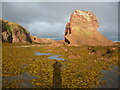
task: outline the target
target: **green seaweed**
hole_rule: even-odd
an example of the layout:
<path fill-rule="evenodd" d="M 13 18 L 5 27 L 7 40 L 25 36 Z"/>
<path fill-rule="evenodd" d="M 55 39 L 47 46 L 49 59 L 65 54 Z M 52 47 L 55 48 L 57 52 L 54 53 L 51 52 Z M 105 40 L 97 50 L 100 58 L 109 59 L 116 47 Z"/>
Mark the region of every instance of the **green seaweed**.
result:
<path fill-rule="evenodd" d="M 28 30 L 27 30 L 21 26 L 19 25 L 18 24 L 18 28 L 24 32 L 24 33 L 28 33 L 29 34 Z"/>
<path fill-rule="evenodd" d="M 96 86 L 99 84 L 99 80 L 101 76 L 101 74 L 100 70 L 102 69 L 109 70 L 112 64 L 114 64 L 115 67 L 118 63 L 118 58 L 117 60 L 118 54 L 118 46 L 90 46 L 86 45 L 76 46 L 63 46 L 65 45 L 58 47 L 48 46 L 48 44 L 9 44 L 5 43 L 3 44 L 2 45 L 2 57 L 3 59 L 2 64 L 3 68 L 2 73 L 3 76 L 14 76 L 19 75 L 24 72 L 29 72 L 31 75 L 39 77 L 37 78 L 39 79 L 34 79 L 32 80 L 32 84 L 37 86 L 34 88 L 51 88 L 53 84 L 53 69 L 52 65 L 57 61 L 55 60 L 51 60 L 46 57 L 49 57 L 51 55 L 34 56 L 35 52 L 48 53 L 56 54 L 59 55 L 63 55 L 58 57 L 63 58 L 67 61 L 60 61 L 58 62 L 62 64 L 61 70 L 62 82 L 62 88 L 91 88 Z M 14 84 L 15 87 L 13 88 L 17 88 L 16 84 L 15 82 L 7 85 L 7 87 L 11 88 Z M 103 56 L 101 56 L 107 52 L 107 49 L 111 50 L 112 52 L 111 53 L 107 53 L 107 54 Z M 26 67 L 21 69 L 20 67 L 25 64 L 29 64 Z M 22 46 L 30 46 L 28 47 L 20 47 Z M 112 47 L 116 49 L 112 51 Z M 5 85 L 3 85 L 5 89 L 6 88 Z M 107 56 L 111 55 L 110 56 L 110 57 Z M 76 57 L 79 56 L 81 57 Z"/>
<path fill-rule="evenodd" d="M 2 21 L 2 30 L 7 30 L 11 35 L 12 33 L 11 28 L 8 24 L 8 22 L 6 22 Z"/>

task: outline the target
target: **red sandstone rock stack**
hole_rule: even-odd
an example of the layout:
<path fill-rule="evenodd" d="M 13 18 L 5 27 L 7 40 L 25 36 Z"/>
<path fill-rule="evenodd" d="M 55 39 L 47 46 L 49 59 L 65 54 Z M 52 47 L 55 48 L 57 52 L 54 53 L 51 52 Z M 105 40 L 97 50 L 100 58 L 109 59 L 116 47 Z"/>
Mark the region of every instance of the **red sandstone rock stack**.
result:
<path fill-rule="evenodd" d="M 65 43 L 72 45 L 109 45 L 113 43 L 111 42 L 113 41 L 109 40 L 97 31 L 97 29 L 99 26 L 96 16 L 91 12 L 85 11 L 75 10 L 77 11 L 74 11 L 70 17 L 70 22 L 67 23 L 65 33 L 64 39 Z"/>

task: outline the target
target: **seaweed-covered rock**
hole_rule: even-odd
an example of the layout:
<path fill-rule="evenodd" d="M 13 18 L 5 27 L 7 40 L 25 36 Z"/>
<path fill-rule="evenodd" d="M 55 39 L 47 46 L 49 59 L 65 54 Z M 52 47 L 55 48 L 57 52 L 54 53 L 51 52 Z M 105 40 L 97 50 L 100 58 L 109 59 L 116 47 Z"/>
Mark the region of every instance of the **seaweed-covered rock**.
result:
<path fill-rule="evenodd" d="M 28 30 L 17 24 L 6 20 L 0 19 L 0 26 L 2 26 L 1 30 L 2 28 L 1 32 L 2 30 L 2 42 L 5 43 L 32 43 L 31 37 L 30 36 L 30 32 L 29 34 Z"/>
<path fill-rule="evenodd" d="M 99 26 L 96 16 L 91 12 L 87 11 L 83 11 L 77 10 L 73 12 L 70 18 L 70 22 L 67 23 L 65 32 L 64 39 L 65 43 L 72 45 L 81 45 L 79 44 L 86 45 L 109 45 L 113 43 L 111 42 L 113 41 L 109 40 L 97 31 L 97 29 Z"/>

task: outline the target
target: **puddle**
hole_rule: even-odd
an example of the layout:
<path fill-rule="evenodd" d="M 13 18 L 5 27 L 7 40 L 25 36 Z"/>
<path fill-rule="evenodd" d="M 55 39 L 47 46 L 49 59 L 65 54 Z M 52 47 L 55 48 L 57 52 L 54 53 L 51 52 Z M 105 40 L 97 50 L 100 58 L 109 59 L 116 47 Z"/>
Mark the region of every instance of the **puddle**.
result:
<path fill-rule="evenodd" d="M 4 83 L 4 85 L 8 83 L 13 82 L 16 80 L 21 80 L 23 81 L 19 83 L 15 83 L 15 84 L 20 86 L 22 88 L 33 88 L 34 86 L 31 81 L 32 79 L 36 79 L 39 78 L 31 75 L 27 72 L 23 72 L 23 73 L 17 76 L 13 76 L 5 77 L 3 75 L 2 80 L 7 82 L 2 82 L 3 85 Z"/>
<path fill-rule="evenodd" d="M 59 58 L 57 57 L 62 55 L 54 55 L 56 56 L 52 56 L 48 57 L 48 59 L 52 59 L 59 60 L 63 60 L 64 62 L 64 59 L 63 58 Z"/>
<path fill-rule="evenodd" d="M 103 76 L 100 81 L 101 83 L 101 81 L 105 81 L 105 83 L 99 85 L 98 88 L 118 88 L 119 84 L 118 86 L 118 79 L 120 79 L 119 75 L 120 75 L 119 71 L 118 73 L 118 68 L 120 67 L 113 67 L 113 69 L 112 67 L 110 71 L 106 70 L 101 70 L 101 72 L 103 75 Z"/>
<path fill-rule="evenodd" d="M 38 52 L 33 55 L 35 55 L 39 56 L 40 55 L 50 55 L 50 53 L 42 53 Z"/>
<path fill-rule="evenodd" d="M 64 60 L 63 58 L 57 58 L 62 55 L 55 55 L 53 56 L 48 57 L 48 59 L 61 60 L 65 61 Z M 39 56 L 40 55 L 54 55 L 51 53 L 42 53 L 38 52 L 33 55 L 35 55 Z"/>

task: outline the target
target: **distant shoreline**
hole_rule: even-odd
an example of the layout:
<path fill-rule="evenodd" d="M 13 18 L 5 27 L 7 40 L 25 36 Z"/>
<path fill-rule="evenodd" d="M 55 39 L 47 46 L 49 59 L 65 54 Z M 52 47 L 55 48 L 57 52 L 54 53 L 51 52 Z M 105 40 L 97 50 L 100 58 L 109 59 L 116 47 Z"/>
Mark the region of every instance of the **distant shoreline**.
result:
<path fill-rule="evenodd" d="M 114 42 L 120 42 L 120 41 L 111 41 Z"/>

